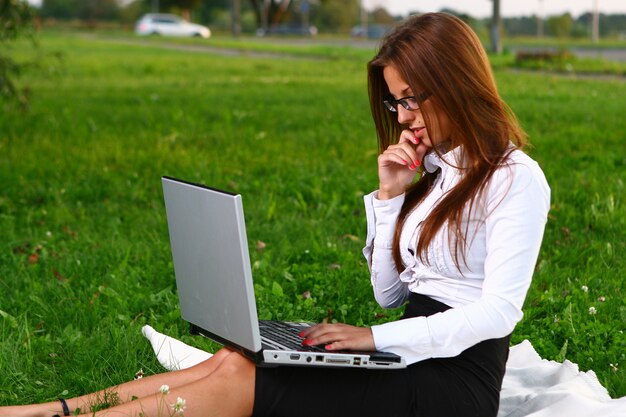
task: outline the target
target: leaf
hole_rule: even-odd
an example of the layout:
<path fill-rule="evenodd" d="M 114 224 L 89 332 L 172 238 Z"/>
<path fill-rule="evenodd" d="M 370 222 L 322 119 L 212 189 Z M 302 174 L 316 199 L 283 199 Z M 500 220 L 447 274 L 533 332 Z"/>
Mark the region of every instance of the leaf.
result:
<path fill-rule="evenodd" d="M 2 310 L 0 310 L 0 317 L 1 317 L 8 322 L 9 326 L 14 328 L 17 327 L 17 320 L 13 316 L 6 312 Z"/>
<path fill-rule="evenodd" d="M 565 360 L 568 348 L 568 343 L 569 339 L 566 339 L 559 353 L 556 358 L 556 361 L 561 362 L 562 362 Z"/>
<path fill-rule="evenodd" d="M 331 308 L 328 308 L 327 312 L 327 316 L 322 319 L 322 323 L 326 323 L 324 324 L 330 323 L 333 321 L 332 316 L 333 312 Z"/>
<path fill-rule="evenodd" d="M 53 269 L 52 272 L 56 279 L 60 281 L 61 282 L 67 281 L 67 278 L 63 277 L 56 269 Z"/>
<path fill-rule="evenodd" d="M 272 293 L 277 296 L 280 297 L 281 297 L 285 294 L 284 293 L 282 286 L 275 281 L 274 281 L 272 285 Z"/>
<path fill-rule="evenodd" d="M 272 220 L 275 214 L 276 210 L 276 201 L 273 200 L 269 205 L 266 215 L 266 220 L 268 221 Z"/>
<path fill-rule="evenodd" d="M 28 263 L 32 265 L 35 264 L 37 264 L 39 260 L 39 254 L 37 253 L 32 253 L 28 258 Z"/>
<path fill-rule="evenodd" d="M 293 276 L 289 271 L 285 270 L 284 272 L 283 270 L 283 277 L 287 280 L 291 282 L 295 281 Z"/>
<path fill-rule="evenodd" d="M 563 312 L 564 321 L 569 324 L 571 329 L 574 334 L 576 334 L 576 330 L 574 326 L 573 314 L 572 307 L 572 303 L 570 302 Z"/>
<path fill-rule="evenodd" d="M 362 241 L 361 240 L 361 239 L 354 235 L 350 234 L 345 234 L 343 237 L 346 239 L 356 242 Z"/>
<path fill-rule="evenodd" d="M 29 242 L 26 242 L 21 245 L 13 247 L 13 253 L 18 254 L 25 254 L 29 252 L 31 245 Z"/>
<path fill-rule="evenodd" d="M 63 232 L 68 236 L 75 239 L 77 238 L 78 234 L 76 231 L 72 230 L 66 225 L 64 225 L 63 228 Z"/>
<path fill-rule="evenodd" d="M 118 292 L 111 288 L 107 286 L 102 285 L 98 287 L 98 292 L 103 295 L 109 297 L 118 299 L 121 298 Z"/>

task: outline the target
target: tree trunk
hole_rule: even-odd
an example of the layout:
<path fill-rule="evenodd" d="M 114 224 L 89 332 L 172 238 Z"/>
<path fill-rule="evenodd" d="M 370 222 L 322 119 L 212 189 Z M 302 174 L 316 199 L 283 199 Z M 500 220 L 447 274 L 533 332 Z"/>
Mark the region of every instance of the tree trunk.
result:
<path fill-rule="evenodd" d="M 502 53 L 502 46 L 500 33 L 502 24 L 501 23 L 500 4 L 499 0 L 493 0 L 493 13 L 490 32 L 491 36 L 491 49 L 493 53 L 500 54 Z"/>
<path fill-rule="evenodd" d="M 232 33 L 234 37 L 240 36 L 241 32 L 241 5 L 240 0 L 233 0 L 232 11 Z"/>
<path fill-rule="evenodd" d="M 592 25 L 592 30 L 591 39 L 594 44 L 599 42 L 599 19 L 598 0 L 594 0 L 593 4 Z"/>

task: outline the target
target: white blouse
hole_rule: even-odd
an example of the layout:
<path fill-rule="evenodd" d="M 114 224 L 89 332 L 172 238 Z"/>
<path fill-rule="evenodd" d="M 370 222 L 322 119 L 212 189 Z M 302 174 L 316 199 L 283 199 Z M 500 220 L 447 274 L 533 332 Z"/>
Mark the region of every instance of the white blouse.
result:
<path fill-rule="evenodd" d="M 462 148 L 458 147 L 440 157 L 432 151 L 424 159 L 424 169 L 431 172 L 441 169 L 429 193 L 407 218 L 400 236 L 400 253 L 406 269 L 400 273 L 396 270 L 391 251 L 396 221 L 404 200 L 404 194 L 389 200 L 378 200 L 376 191 L 364 197 L 367 217 L 367 240 L 363 252 L 368 262 L 375 298 L 383 308 L 399 307 L 408 299 L 409 291 L 425 295 L 451 306 L 450 310 L 427 317 L 410 318 L 371 327 L 377 350 L 392 352 L 404 356 L 408 364 L 429 358 L 456 356 L 466 349 L 482 341 L 509 335 L 523 314 L 521 309 L 528 290 L 539 251 L 550 205 L 550 189 L 541 170 L 535 161 L 519 150 L 513 151 L 507 162 L 494 173 L 487 186 L 480 202 L 475 203 L 468 224 L 463 224 L 461 229 L 468 231 L 465 261 L 459 256 L 460 270 L 455 266 L 446 224 L 436 235 L 428 248 L 425 263 L 415 254 L 421 222 L 431 210 L 460 180 L 462 171 L 454 167 L 462 163 Z"/>

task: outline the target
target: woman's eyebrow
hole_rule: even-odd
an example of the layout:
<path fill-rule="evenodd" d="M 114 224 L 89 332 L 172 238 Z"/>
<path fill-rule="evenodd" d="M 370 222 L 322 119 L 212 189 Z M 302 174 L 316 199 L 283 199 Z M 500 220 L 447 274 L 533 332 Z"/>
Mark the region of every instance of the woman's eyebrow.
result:
<path fill-rule="evenodd" d="M 400 91 L 400 97 L 396 97 L 395 95 L 390 92 L 390 95 L 395 99 L 402 97 L 412 96 L 412 91 L 410 86 L 407 86 L 407 87 Z"/>

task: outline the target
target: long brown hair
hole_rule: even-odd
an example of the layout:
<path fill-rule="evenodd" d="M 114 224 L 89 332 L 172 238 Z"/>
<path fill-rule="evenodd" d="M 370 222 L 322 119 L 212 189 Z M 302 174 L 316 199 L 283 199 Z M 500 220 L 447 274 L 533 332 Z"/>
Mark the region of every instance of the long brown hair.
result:
<path fill-rule="evenodd" d="M 477 36 L 467 24 L 452 15 L 441 13 L 430 13 L 409 18 L 386 37 L 378 53 L 368 64 L 368 81 L 370 105 L 376 128 L 380 154 L 390 145 L 397 142 L 403 126 L 398 123 L 397 118 L 384 107 L 382 101 L 390 94 L 383 75 L 384 67 L 393 66 L 415 94 L 426 92 L 430 94 L 428 106 L 422 106 L 422 113 L 427 129 L 438 124 L 437 115 L 444 116 L 449 120 L 450 137 L 446 138 L 451 149 L 461 145 L 462 162 L 458 168 L 462 170 L 461 180 L 433 209 L 423 222 L 417 246 L 417 255 L 427 263 L 427 249 L 437 232 L 448 222 L 451 248 L 456 266 L 460 271 L 460 260 L 465 261 L 469 222 L 463 227 L 463 221 L 474 208 L 493 172 L 508 158 L 510 141 L 520 148 L 525 145 L 526 136 L 509 107 L 500 98 L 487 56 Z M 404 204 L 398 219 L 393 246 L 393 255 L 398 271 L 404 269 L 400 254 L 399 244 L 400 232 L 408 215 L 423 198 L 432 185 L 436 174 L 424 173 L 419 180 L 407 188 Z"/>

